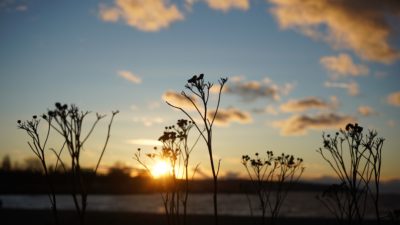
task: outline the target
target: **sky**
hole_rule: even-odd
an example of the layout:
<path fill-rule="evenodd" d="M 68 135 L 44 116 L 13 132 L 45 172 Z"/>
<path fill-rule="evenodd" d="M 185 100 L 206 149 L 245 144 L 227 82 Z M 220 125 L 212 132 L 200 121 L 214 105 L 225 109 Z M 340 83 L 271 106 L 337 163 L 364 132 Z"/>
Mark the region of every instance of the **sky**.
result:
<path fill-rule="evenodd" d="M 303 178 L 314 179 L 334 175 L 316 151 L 322 144 L 322 132 L 333 133 L 347 124 L 357 122 L 366 129 L 374 129 L 384 138 L 382 179 L 399 179 L 400 111 L 400 2 L 395 0 L 332 1 L 270 0 L 92 0 L 81 1 L 29 0 L 2 0 L 0 6 L 0 160 L 7 154 L 14 161 L 22 162 L 33 155 L 27 144 L 28 136 L 17 128 L 17 119 L 25 120 L 53 108 L 55 102 L 79 105 L 80 109 L 93 111 L 87 123 L 92 122 L 96 112 L 107 114 L 93 134 L 82 157 L 82 164 L 94 166 L 106 134 L 106 127 L 112 110 L 119 110 L 112 127 L 110 143 L 101 165 L 106 168 L 118 162 L 134 168 L 140 167 L 133 157 L 138 148 L 151 150 L 155 142 L 167 126 L 174 124 L 186 115 L 166 105 L 165 100 L 179 102 L 179 96 L 189 78 L 204 72 L 205 79 L 217 85 L 219 77 L 228 77 L 228 82 L 223 90 L 220 111 L 222 116 L 213 129 L 215 158 L 221 160 L 221 177 L 235 177 L 243 175 L 245 171 L 240 163 L 241 155 L 270 150 L 303 157 L 306 169 Z M 211 176 L 205 144 L 200 142 L 194 149 L 192 160 L 193 165 L 199 164 L 203 175 Z M 210 108 L 215 107 L 216 94 L 212 95 Z M 194 130 L 191 137 L 198 137 Z"/>

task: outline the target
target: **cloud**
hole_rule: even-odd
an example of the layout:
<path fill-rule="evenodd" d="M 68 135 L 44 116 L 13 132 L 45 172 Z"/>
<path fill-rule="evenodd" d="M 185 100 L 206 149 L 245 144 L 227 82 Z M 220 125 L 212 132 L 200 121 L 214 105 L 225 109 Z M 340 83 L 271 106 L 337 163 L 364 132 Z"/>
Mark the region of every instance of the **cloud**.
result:
<path fill-rule="evenodd" d="M 398 107 L 400 107 L 400 91 L 392 93 L 389 95 L 388 95 L 386 99 L 388 104 Z"/>
<path fill-rule="evenodd" d="M 368 67 L 364 65 L 357 65 L 353 63 L 352 59 L 349 55 L 345 54 L 340 54 L 337 56 L 327 56 L 323 57 L 320 59 L 320 63 L 329 71 L 335 74 L 341 75 L 344 76 L 350 75 L 351 76 L 359 76 L 366 75 L 370 72 L 369 71 Z"/>
<path fill-rule="evenodd" d="M 333 88 L 339 88 L 346 89 L 348 93 L 348 95 L 352 96 L 356 96 L 359 95 L 359 85 L 355 81 L 345 82 L 334 82 L 328 81 L 324 83 L 325 88 L 326 87 Z"/>
<path fill-rule="evenodd" d="M 270 98 L 277 101 L 280 100 L 281 95 L 287 95 L 293 90 L 294 86 L 293 84 L 287 83 L 283 86 L 279 86 L 275 84 L 269 79 L 267 78 L 261 81 L 247 81 L 242 77 L 233 77 L 230 83 L 226 84 L 225 89 L 224 87 L 223 92 L 228 94 L 239 95 L 245 101 L 253 101 L 259 98 Z"/>
<path fill-rule="evenodd" d="M 375 115 L 376 113 L 376 112 L 372 107 L 368 106 L 359 106 L 357 110 L 357 112 L 363 116 L 368 116 Z"/>
<path fill-rule="evenodd" d="M 264 108 L 258 108 L 253 110 L 254 113 L 265 113 L 271 115 L 277 115 L 279 114 L 279 110 L 275 107 L 273 105 L 269 105 Z"/>
<path fill-rule="evenodd" d="M 297 100 L 290 100 L 280 106 L 280 110 L 283 112 L 303 112 L 312 109 L 328 109 L 336 107 L 337 101 L 335 97 L 332 98 L 332 102 L 330 103 L 316 97 L 308 97 L 303 99 Z"/>
<path fill-rule="evenodd" d="M 1 0 L 0 3 L 0 11 L 5 10 L 5 11 L 9 11 L 24 12 L 28 10 L 28 6 L 24 1 L 8 0 Z"/>
<path fill-rule="evenodd" d="M 395 23 L 388 22 L 388 16 L 400 17 L 400 1 L 396 0 L 383 0 L 343 1 L 299 0 L 269 0 L 273 5 L 270 11 L 276 18 L 281 28 L 285 29 L 292 28 L 297 30 L 305 35 L 318 40 L 322 40 L 328 43 L 335 49 L 350 49 L 363 59 L 383 63 L 391 63 L 400 58 L 400 52 L 389 43 L 390 36 L 395 34 Z"/>
<path fill-rule="evenodd" d="M 18 11 L 23 12 L 28 10 L 28 6 L 26 5 L 20 5 L 16 6 L 15 10 Z"/>
<path fill-rule="evenodd" d="M 134 120 L 133 121 L 138 123 L 142 123 L 144 126 L 148 127 L 152 126 L 156 124 L 160 124 L 164 122 L 164 120 L 160 117 L 136 117 L 132 119 Z"/>
<path fill-rule="evenodd" d="M 164 28 L 167 28 L 173 23 L 184 19 L 184 17 L 175 4 L 171 4 L 166 0 L 115 0 L 115 5 L 110 7 L 102 5 L 100 7 L 99 15 L 102 20 L 108 22 L 115 22 L 122 20 L 127 24 L 140 30 L 143 31 L 153 32 L 158 31 Z"/>
<path fill-rule="evenodd" d="M 241 111 L 239 109 L 233 108 L 224 109 L 220 108 L 214 121 L 216 125 L 223 126 L 227 126 L 231 123 L 235 122 L 243 124 L 247 124 L 252 122 L 252 118 L 249 112 Z M 208 113 L 208 117 L 211 118 L 215 115 L 215 110 L 210 110 Z"/>
<path fill-rule="evenodd" d="M 138 76 L 129 71 L 121 70 L 122 71 L 118 71 L 118 75 L 126 80 L 131 82 L 135 84 L 140 84 L 142 81 L 142 79 Z"/>
<path fill-rule="evenodd" d="M 244 11 L 249 9 L 250 5 L 250 0 L 205 0 L 208 6 L 213 9 L 216 10 L 220 10 L 226 12 L 232 9 L 237 9 L 242 10 Z"/>
<path fill-rule="evenodd" d="M 387 126 L 391 127 L 395 127 L 397 125 L 397 121 L 393 120 L 388 120 L 387 122 Z"/>
<path fill-rule="evenodd" d="M 187 110 L 195 110 L 195 109 L 192 103 L 185 97 L 179 93 L 178 93 L 174 91 L 167 91 L 163 94 L 162 99 L 167 102 L 175 106 L 177 106 Z M 191 97 L 190 97 L 195 104 L 198 105 L 198 104 L 195 98 Z"/>
<path fill-rule="evenodd" d="M 160 102 L 156 101 L 152 102 L 147 103 L 147 108 L 151 110 L 154 110 L 160 108 L 161 104 L 160 106 Z"/>
<path fill-rule="evenodd" d="M 151 139 L 130 139 L 132 140 L 128 140 L 127 143 L 134 145 L 138 145 L 151 146 L 160 146 L 163 144 L 160 141 Z"/>
<path fill-rule="evenodd" d="M 308 130 L 318 130 L 322 131 L 326 129 L 339 128 L 343 128 L 346 124 L 350 123 L 354 123 L 355 120 L 356 119 L 350 116 L 331 113 L 324 114 L 319 114 L 310 116 L 308 115 L 294 115 L 284 120 L 274 121 L 272 125 L 276 127 L 281 129 L 280 133 L 284 136 L 297 135 L 303 135 L 307 134 Z"/>

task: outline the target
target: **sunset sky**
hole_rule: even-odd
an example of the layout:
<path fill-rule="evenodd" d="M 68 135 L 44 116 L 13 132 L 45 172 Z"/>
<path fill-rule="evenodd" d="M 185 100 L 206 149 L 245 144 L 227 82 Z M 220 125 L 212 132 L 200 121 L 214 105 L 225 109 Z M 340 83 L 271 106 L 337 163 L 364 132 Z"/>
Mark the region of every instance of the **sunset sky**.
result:
<path fill-rule="evenodd" d="M 164 103 L 183 90 L 187 80 L 195 74 L 205 73 L 205 79 L 218 84 L 219 77 L 229 77 L 222 96 L 221 107 L 226 119 L 218 122 L 214 129 L 214 145 L 216 158 L 221 160 L 221 176 L 238 177 L 245 171 L 240 162 L 242 155 L 271 150 L 277 153 L 283 152 L 303 157 L 306 168 L 304 178 L 317 178 L 333 174 L 316 151 L 322 144 L 322 131 L 333 132 L 351 122 L 357 122 L 366 128 L 377 130 L 380 136 L 385 137 L 383 168 L 383 179 L 400 179 L 400 74 L 400 2 L 396 0 L 331 1 L 309 0 L 87 0 L 62 1 L 45 0 L 1 0 L 0 6 L 0 159 L 9 154 L 13 161 L 22 161 L 33 156 L 26 142 L 29 138 L 22 130 L 18 130 L 16 120 L 30 119 L 32 115 L 44 113 L 57 102 L 76 104 L 83 109 L 110 115 L 112 110 L 121 110 L 115 119 L 110 143 L 103 161 L 103 169 L 118 161 L 135 168 L 139 166 L 133 158 L 137 148 L 150 150 L 167 125 L 172 125 L 185 115 Z M 106 133 L 107 116 L 94 134 L 82 158 L 86 166 L 94 165 Z M 208 158 L 204 144 L 198 144 L 195 149 L 192 158 L 193 165 L 200 163 L 201 172 L 210 176 Z"/>

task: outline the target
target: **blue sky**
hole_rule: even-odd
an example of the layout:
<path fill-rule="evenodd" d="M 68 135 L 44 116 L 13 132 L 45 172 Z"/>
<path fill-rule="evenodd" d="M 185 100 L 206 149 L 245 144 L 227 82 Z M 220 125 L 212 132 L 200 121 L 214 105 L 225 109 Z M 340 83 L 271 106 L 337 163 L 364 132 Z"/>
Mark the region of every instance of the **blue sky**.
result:
<path fill-rule="evenodd" d="M 400 65 L 399 18 L 400 6 L 396 1 L 367 1 L 363 4 L 313 1 L 302 5 L 300 1 L 203 0 L 181 1 L 152 0 L 147 1 L 127 0 L 105 1 L 52 1 L 48 0 L 28 1 L 7 0 L 0 3 L 0 105 L 0 158 L 8 154 L 14 160 L 22 160 L 32 156 L 26 143 L 27 137 L 22 131 L 16 129 L 16 121 L 44 112 L 56 102 L 75 103 L 83 109 L 110 114 L 111 110 L 119 109 L 121 113 L 115 119 L 110 145 L 103 162 L 105 168 L 118 160 L 132 167 L 138 166 L 132 158 L 137 148 L 152 148 L 137 144 L 138 140 L 158 138 L 166 126 L 185 116 L 165 105 L 165 93 L 173 91 L 179 93 L 183 90 L 186 80 L 195 74 L 204 73 L 207 80 L 217 83 L 218 77 L 228 77 L 229 81 L 223 94 L 221 108 L 228 111 L 225 123 L 215 128 L 215 154 L 222 159 L 222 175 L 243 173 L 240 163 L 241 155 L 270 150 L 298 155 L 304 158 L 307 169 L 304 176 L 312 178 L 332 174 L 315 150 L 321 146 L 321 131 L 334 131 L 348 122 L 359 122 L 364 127 L 377 130 L 386 140 L 384 148 L 384 178 L 398 178 L 398 169 L 400 121 Z M 105 120 L 95 134 L 83 160 L 88 165 L 93 165 L 99 142 L 105 137 Z M 194 161 L 199 162 L 203 171 L 208 171 L 207 155 L 203 145 L 199 144 L 194 153 Z"/>

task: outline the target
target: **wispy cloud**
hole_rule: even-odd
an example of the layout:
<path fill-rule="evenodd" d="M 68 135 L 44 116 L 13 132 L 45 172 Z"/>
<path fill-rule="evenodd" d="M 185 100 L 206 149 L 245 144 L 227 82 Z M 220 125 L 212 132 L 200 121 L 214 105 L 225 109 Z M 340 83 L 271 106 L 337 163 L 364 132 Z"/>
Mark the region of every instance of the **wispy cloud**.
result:
<path fill-rule="evenodd" d="M 372 107 L 364 105 L 360 106 L 359 106 L 357 110 L 358 113 L 363 116 L 367 116 L 376 115 L 377 113 Z"/>
<path fill-rule="evenodd" d="M 337 106 L 337 101 L 336 97 L 332 97 L 331 102 L 324 101 L 324 100 L 317 97 L 307 97 L 307 98 L 296 100 L 290 100 L 280 106 L 280 110 L 283 112 L 303 112 L 312 109 L 331 109 Z"/>
<path fill-rule="evenodd" d="M 327 56 L 320 58 L 320 62 L 326 69 L 334 74 L 345 76 L 359 76 L 366 75 L 370 72 L 367 66 L 361 64 L 357 65 L 355 64 L 350 56 L 346 54 L 340 54 L 337 56 Z"/>
<path fill-rule="evenodd" d="M 228 94 L 237 95 L 241 97 L 245 101 L 253 101 L 260 98 L 267 98 L 272 99 L 277 101 L 280 100 L 281 96 L 289 94 L 294 88 L 294 84 L 288 83 L 284 84 L 283 86 L 279 86 L 271 81 L 271 80 L 267 78 L 261 81 L 247 81 L 242 77 L 233 77 L 229 83 L 224 86 L 223 92 Z"/>
<path fill-rule="evenodd" d="M 24 12 L 28 10 L 28 6 L 25 1 L 7 0 L 1 0 L 0 3 L 0 11 L 4 10 L 7 11 L 11 11 Z"/>
<path fill-rule="evenodd" d="M 220 10 L 226 12 L 232 9 L 247 10 L 249 9 L 250 5 L 250 0 L 205 0 L 208 6 L 213 9 L 216 10 Z"/>
<path fill-rule="evenodd" d="M 124 21 L 128 25 L 136 28 L 143 31 L 153 32 L 168 27 L 173 23 L 185 19 L 182 13 L 175 4 L 170 3 L 166 0 L 115 0 L 115 6 L 109 6 L 100 5 L 99 15 L 102 20 L 108 22 L 116 22 L 120 20 Z"/>
<path fill-rule="evenodd" d="M 352 1 L 331 1 L 311 0 L 307 1 L 301 0 L 268 0 L 274 5 L 270 11 L 276 18 L 283 29 L 293 28 L 298 30 L 303 34 L 318 40 L 322 40 L 328 43 L 335 49 L 351 49 L 362 58 L 367 60 L 385 63 L 390 63 L 400 58 L 400 52 L 389 43 L 389 37 L 395 33 L 395 24 L 388 21 L 388 15 L 399 17 L 400 13 L 400 1 L 394 0 L 382 0 L 378 1 L 374 0 Z"/>
<path fill-rule="evenodd" d="M 396 92 L 395 92 L 388 95 L 386 99 L 388 104 L 395 106 L 400 107 L 400 91 Z"/>
<path fill-rule="evenodd" d="M 356 119 L 350 116 L 333 113 L 326 113 L 322 114 L 318 114 L 310 116 L 311 115 L 294 115 L 284 120 L 274 121 L 272 125 L 275 127 L 280 128 L 280 133 L 284 136 L 299 135 L 303 135 L 307 134 L 309 130 L 317 130 L 322 131 L 327 129 L 338 128 L 343 128 L 346 124 L 350 123 L 354 123 L 355 120 Z"/>
<path fill-rule="evenodd" d="M 119 71 L 118 70 L 118 75 L 126 80 L 131 82 L 135 84 L 140 84 L 142 81 L 142 79 L 138 76 L 129 71 L 123 70 Z"/>
<path fill-rule="evenodd" d="M 397 125 L 397 121 L 393 120 L 388 120 L 387 122 L 387 126 L 391 127 L 395 127 Z"/>
<path fill-rule="evenodd" d="M 251 110 L 255 113 L 265 113 L 271 115 L 278 115 L 279 113 L 278 107 L 277 109 L 276 107 L 272 105 L 269 105 L 264 108 L 257 108 L 253 110 Z"/>
<path fill-rule="evenodd" d="M 235 9 L 245 11 L 249 9 L 250 7 L 250 0 L 185 0 L 185 8 L 189 11 L 193 10 L 192 9 L 193 5 L 199 2 L 203 2 L 207 4 L 211 9 L 226 12 L 230 11 Z"/>
<path fill-rule="evenodd" d="M 28 10 L 28 6 L 24 4 L 16 6 L 15 10 L 18 11 L 23 12 Z"/>
<path fill-rule="evenodd" d="M 338 88 L 345 89 L 350 96 L 355 96 L 359 95 L 360 92 L 358 83 L 354 82 L 356 81 L 344 82 L 336 82 L 328 81 L 324 83 L 325 88 L 326 87 L 333 88 Z"/>
<path fill-rule="evenodd" d="M 165 121 L 160 117 L 134 117 L 133 120 L 133 122 L 140 123 L 142 123 L 144 126 L 149 127 L 154 125 L 163 123 Z"/>
<path fill-rule="evenodd" d="M 134 145 L 151 146 L 160 146 L 163 144 L 160 141 L 152 139 L 130 139 L 132 140 L 128 140 L 127 143 Z"/>
<path fill-rule="evenodd" d="M 181 95 L 181 94 L 174 91 L 169 90 L 164 93 L 162 97 L 163 100 L 170 103 L 170 104 L 183 108 L 187 110 L 195 110 L 195 109 L 192 103 L 185 97 Z M 191 99 L 197 106 L 198 104 L 195 98 L 191 97 Z"/>
<path fill-rule="evenodd" d="M 231 123 L 235 122 L 243 124 L 247 124 L 252 122 L 252 118 L 250 113 L 234 108 L 232 108 L 224 109 L 220 108 L 215 118 L 215 124 L 221 126 L 227 126 Z M 215 110 L 210 110 L 207 117 L 211 118 L 215 115 Z"/>

